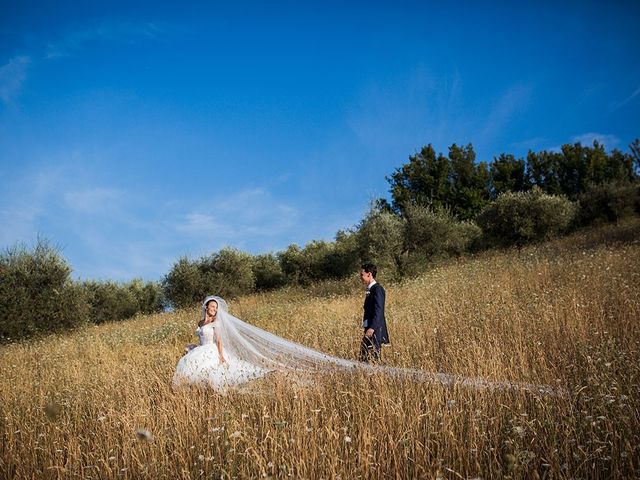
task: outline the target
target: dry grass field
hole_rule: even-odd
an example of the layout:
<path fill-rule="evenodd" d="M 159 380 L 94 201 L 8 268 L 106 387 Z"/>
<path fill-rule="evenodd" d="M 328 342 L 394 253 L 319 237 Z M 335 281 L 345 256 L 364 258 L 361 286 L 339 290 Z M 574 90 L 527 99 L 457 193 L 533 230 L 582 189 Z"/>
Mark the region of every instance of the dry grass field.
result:
<path fill-rule="evenodd" d="M 419 278 L 386 287 L 388 322 L 393 344 L 383 351 L 384 363 L 464 376 L 550 385 L 568 390 L 568 396 L 555 396 L 515 389 L 478 389 L 422 383 L 383 375 L 333 374 L 301 381 L 276 376 L 222 396 L 206 389 L 171 389 L 172 372 L 185 344 L 192 342 L 198 308 L 88 328 L 71 334 L 0 347 L 0 475 L 4 478 L 311 478 L 446 478 L 640 478 L 640 221 L 582 233 L 539 246 L 503 252 L 493 252 L 441 264 Z M 230 302 L 230 312 L 267 330 L 337 356 L 354 358 L 359 342 L 362 289 L 355 281 L 317 287 L 315 296 L 300 289 L 249 296 Z"/>

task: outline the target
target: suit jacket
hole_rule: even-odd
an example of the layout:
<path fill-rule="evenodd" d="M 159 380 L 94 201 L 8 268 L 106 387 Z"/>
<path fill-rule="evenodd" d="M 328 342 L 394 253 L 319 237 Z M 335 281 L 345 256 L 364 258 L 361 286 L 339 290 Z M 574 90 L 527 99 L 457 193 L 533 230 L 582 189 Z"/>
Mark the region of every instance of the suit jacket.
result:
<path fill-rule="evenodd" d="M 377 341 L 382 344 L 386 344 L 390 343 L 387 328 L 384 311 L 385 307 L 385 290 L 380 284 L 375 283 L 370 289 L 365 299 L 364 307 L 363 325 L 365 329 L 371 328 L 374 329 Z"/>

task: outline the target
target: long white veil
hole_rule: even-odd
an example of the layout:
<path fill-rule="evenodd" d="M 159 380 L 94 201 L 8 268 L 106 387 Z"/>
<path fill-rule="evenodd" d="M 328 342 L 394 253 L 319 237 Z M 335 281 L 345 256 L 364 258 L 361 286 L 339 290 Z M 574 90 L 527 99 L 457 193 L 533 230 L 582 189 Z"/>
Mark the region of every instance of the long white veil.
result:
<path fill-rule="evenodd" d="M 203 316 L 206 309 L 206 304 L 212 300 L 218 302 L 217 325 L 218 333 L 221 337 L 225 357 L 235 358 L 265 369 L 284 370 L 302 370 L 306 371 L 338 367 L 343 368 L 354 368 L 366 365 L 328 355 L 275 335 L 243 321 L 229 313 L 226 301 L 219 296 L 208 296 L 203 303 Z"/>
<path fill-rule="evenodd" d="M 422 370 L 387 366 L 352 361 L 329 355 L 275 335 L 243 321 L 229 313 L 227 302 L 219 296 L 208 296 L 203 303 L 202 311 L 204 319 L 207 303 L 214 299 L 218 304 L 217 323 L 218 333 L 221 337 L 225 358 L 242 360 L 264 371 L 296 372 L 310 372 L 324 370 L 360 371 L 366 373 L 383 373 L 391 376 L 411 379 L 420 382 L 426 382 L 454 386 L 469 387 L 479 389 L 515 389 L 550 395 L 567 396 L 567 391 L 547 385 L 502 381 L 495 381 L 479 378 L 464 377 L 441 373 L 433 373 Z"/>

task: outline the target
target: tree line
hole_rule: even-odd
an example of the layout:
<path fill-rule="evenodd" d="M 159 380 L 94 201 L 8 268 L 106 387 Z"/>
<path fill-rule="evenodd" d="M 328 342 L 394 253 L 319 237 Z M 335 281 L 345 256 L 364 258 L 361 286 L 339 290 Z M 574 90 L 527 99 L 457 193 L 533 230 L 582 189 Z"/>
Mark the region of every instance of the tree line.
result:
<path fill-rule="evenodd" d="M 144 282 L 138 279 L 125 283 L 70 280 L 71 268 L 57 250 L 46 242 L 39 242 L 33 250 L 14 246 L 0 255 L 0 341 L 9 341 L 52 331 L 60 331 L 86 324 L 126 319 L 137 314 L 191 306 L 211 292 L 232 298 L 244 294 L 293 286 L 305 287 L 331 280 L 341 280 L 354 273 L 363 262 L 375 262 L 387 280 L 395 280 L 422 272 L 435 260 L 490 248 L 516 246 L 546 240 L 584 226 L 617 221 L 625 217 L 640 214 L 640 140 L 635 140 L 627 153 L 615 149 L 608 153 L 597 141 L 591 147 L 579 144 L 563 145 L 559 151 L 529 152 L 525 159 L 502 153 L 490 163 L 478 162 L 472 145 L 451 145 L 447 155 L 437 153 L 429 143 L 388 176 L 391 199 L 377 199 L 361 221 L 351 229 L 338 231 L 333 241 L 312 240 L 303 247 L 293 244 L 283 251 L 254 255 L 232 248 L 225 248 L 197 259 L 179 258 L 160 282 Z"/>

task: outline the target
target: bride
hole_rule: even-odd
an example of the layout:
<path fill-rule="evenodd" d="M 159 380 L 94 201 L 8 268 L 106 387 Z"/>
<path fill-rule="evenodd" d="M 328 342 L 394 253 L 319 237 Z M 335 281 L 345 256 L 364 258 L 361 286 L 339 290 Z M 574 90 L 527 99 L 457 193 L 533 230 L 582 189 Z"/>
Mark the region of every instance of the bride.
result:
<path fill-rule="evenodd" d="M 229 313 L 227 303 L 219 296 L 208 296 L 203 300 L 201 317 L 196 331 L 200 344 L 186 353 L 178 362 L 173 380 L 174 385 L 191 384 L 207 386 L 221 392 L 264 376 L 271 372 L 291 372 L 308 373 L 320 370 L 334 369 L 370 373 L 383 373 L 397 377 L 409 378 L 415 381 L 464 386 L 481 389 L 520 389 L 539 393 L 564 396 L 567 392 L 545 385 L 492 381 L 480 378 L 461 377 L 442 373 L 431 373 L 423 370 L 367 364 L 331 356 L 282 338 L 242 321 Z"/>
<path fill-rule="evenodd" d="M 219 297 L 213 296 L 207 296 L 204 301 L 202 307 L 202 315 L 195 333 L 201 344 L 191 349 L 179 360 L 173 380 L 175 385 L 187 383 L 207 385 L 217 390 L 223 390 L 227 387 L 241 384 L 264 375 L 269 371 L 258 365 L 244 361 L 232 347 L 233 345 L 225 333 L 232 330 L 230 325 L 232 321 L 227 311 L 227 303 Z M 229 343 L 229 348 L 225 349 L 223 345 L 223 337 L 225 337 L 225 343 Z"/>

